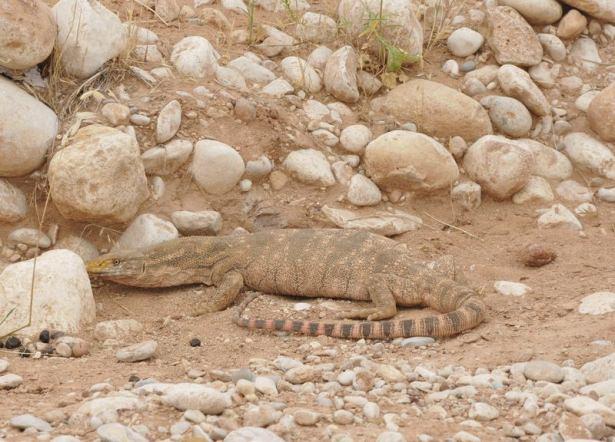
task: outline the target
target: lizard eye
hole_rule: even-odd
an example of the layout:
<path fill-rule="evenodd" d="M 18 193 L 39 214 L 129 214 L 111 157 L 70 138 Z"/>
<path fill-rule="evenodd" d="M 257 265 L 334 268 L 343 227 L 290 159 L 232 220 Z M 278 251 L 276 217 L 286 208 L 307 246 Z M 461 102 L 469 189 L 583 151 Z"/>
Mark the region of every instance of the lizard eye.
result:
<path fill-rule="evenodd" d="M 114 259 L 112 262 L 114 266 L 116 266 L 120 264 L 120 260 L 118 259 Z"/>

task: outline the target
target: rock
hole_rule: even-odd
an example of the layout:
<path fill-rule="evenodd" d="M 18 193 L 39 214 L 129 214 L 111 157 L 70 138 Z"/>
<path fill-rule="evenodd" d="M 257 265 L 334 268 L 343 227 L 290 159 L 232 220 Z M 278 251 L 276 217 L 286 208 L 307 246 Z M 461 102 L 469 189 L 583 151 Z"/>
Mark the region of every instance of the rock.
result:
<path fill-rule="evenodd" d="M 587 19 L 577 9 L 572 9 L 567 13 L 566 13 L 560 22 L 557 29 L 557 36 L 564 39 L 568 39 L 572 40 L 577 38 L 584 31 L 587 26 Z"/>
<path fill-rule="evenodd" d="M 311 382 L 315 381 L 318 374 L 318 371 L 314 368 L 310 366 L 304 365 L 298 365 L 298 366 L 288 369 L 284 375 L 284 379 L 292 384 L 303 384 L 307 382 Z"/>
<path fill-rule="evenodd" d="M 400 211 L 388 212 L 379 212 L 368 214 L 364 214 L 342 209 L 336 209 L 324 206 L 322 210 L 329 220 L 339 227 L 347 229 L 363 229 L 385 236 L 394 236 L 409 231 L 417 230 L 422 224 L 422 219 Z"/>
<path fill-rule="evenodd" d="M 128 123 L 130 115 L 130 111 L 129 107 L 120 103 L 107 103 L 101 108 L 101 113 L 107 120 L 112 126 L 116 126 L 121 125 Z"/>
<path fill-rule="evenodd" d="M 351 46 L 344 46 L 331 54 L 327 61 L 324 73 L 324 83 L 326 91 L 338 99 L 347 103 L 353 103 L 357 101 L 360 96 L 357 84 L 357 56 L 354 50 Z"/>
<path fill-rule="evenodd" d="M 600 315 L 613 312 L 615 311 L 615 292 L 596 292 L 583 298 L 579 307 L 579 313 L 594 315 Z"/>
<path fill-rule="evenodd" d="M 400 433 L 396 431 L 386 431 L 379 434 L 376 440 L 376 442 L 405 442 L 407 441 L 405 437 Z"/>
<path fill-rule="evenodd" d="M 390 115 L 398 121 L 415 123 L 420 131 L 431 136 L 445 138 L 459 136 L 468 141 L 473 141 L 485 135 L 492 133 L 492 127 L 487 113 L 477 101 L 459 92 L 440 83 L 424 80 L 411 80 L 392 89 L 384 98 L 382 105 L 382 111 Z"/>
<path fill-rule="evenodd" d="M 534 158 L 533 163 L 532 175 L 540 176 L 548 180 L 556 180 L 560 181 L 569 178 L 572 174 L 573 168 L 571 162 L 565 155 L 558 151 L 539 142 L 529 139 L 521 139 L 516 141 L 521 143 L 529 149 L 532 153 Z"/>
<path fill-rule="evenodd" d="M 529 74 L 525 71 L 515 66 L 509 64 L 501 67 L 498 71 L 497 77 L 500 86 L 506 95 L 517 99 L 523 103 L 530 111 L 539 116 L 543 116 L 550 115 L 551 107 L 545 96 L 532 80 Z"/>
<path fill-rule="evenodd" d="M 603 201 L 612 203 L 615 202 L 615 187 L 609 189 L 605 188 L 601 188 L 596 191 L 595 196 L 599 199 Z"/>
<path fill-rule="evenodd" d="M 299 89 L 302 89 L 311 94 L 319 92 L 323 86 L 319 75 L 304 59 L 294 56 L 283 58 L 280 64 L 284 75 L 293 86 Z"/>
<path fill-rule="evenodd" d="M 217 83 L 224 87 L 235 90 L 239 91 L 243 91 L 247 90 L 247 86 L 246 82 L 244 78 L 240 73 L 233 69 L 221 66 L 217 66 L 215 73 L 215 78 Z"/>
<path fill-rule="evenodd" d="M 23 377 L 13 374 L 8 374 L 0 377 L 0 390 L 8 390 L 16 388 L 20 386 L 23 382 Z"/>
<path fill-rule="evenodd" d="M 257 179 L 265 177 L 270 174 L 273 168 L 273 164 L 269 158 L 265 155 L 261 155 L 260 157 L 255 160 L 247 161 L 246 166 L 245 174 L 252 178 Z"/>
<path fill-rule="evenodd" d="M 124 425 L 119 423 L 107 423 L 99 426 L 96 430 L 96 435 L 100 438 L 101 442 L 117 442 L 121 441 L 134 442 L 145 442 L 149 439 L 147 439 L 139 433 Z"/>
<path fill-rule="evenodd" d="M 563 225 L 573 230 L 583 230 L 583 226 L 570 210 L 560 204 L 555 204 L 549 209 L 544 210 L 538 219 L 538 225 L 542 228 L 551 228 Z"/>
<path fill-rule="evenodd" d="M 227 66 L 237 71 L 248 81 L 260 84 L 270 83 L 276 79 L 276 75 L 271 71 L 265 67 L 244 56 L 241 56 L 230 61 Z M 287 63 L 291 68 L 296 65 L 292 61 Z M 296 72 L 293 68 L 291 72 L 296 73 Z"/>
<path fill-rule="evenodd" d="M 611 354 L 587 363 L 582 366 L 580 370 L 587 379 L 587 383 L 595 383 L 605 381 L 611 379 L 615 379 L 615 353 L 611 353 Z"/>
<path fill-rule="evenodd" d="M 172 174 L 185 164 L 193 150 L 193 145 L 191 141 L 175 139 L 161 147 L 156 147 L 146 150 L 141 156 L 146 173 L 150 175 L 157 175 L 164 176 Z"/>
<path fill-rule="evenodd" d="M 91 125 L 79 130 L 72 139 L 71 144 L 56 153 L 49 164 L 49 176 L 51 196 L 57 208 L 64 217 L 78 221 L 88 221 L 110 223 L 125 223 L 135 215 L 141 203 L 148 198 L 147 182 L 136 139 L 116 129 L 98 125 Z"/>
<path fill-rule="evenodd" d="M 171 22 L 175 20 L 179 17 L 180 13 L 180 6 L 176 0 L 155 0 L 155 10 L 158 16 L 162 18 L 166 22 Z"/>
<path fill-rule="evenodd" d="M 88 354 L 90 349 L 88 342 L 80 338 L 69 336 L 62 336 L 56 340 L 54 344 L 56 353 L 63 357 L 71 357 L 78 358 Z"/>
<path fill-rule="evenodd" d="M 540 244 L 530 244 L 523 248 L 520 253 L 519 259 L 526 267 L 541 267 L 550 263 L 556 259 L 557 255 L 554 251 Z"/>
<path fill-rule="evenodd" d="M 587 116 L 591 129 L 598 134 L 600 138 L 606 141 L 615 141 L 615 81 L 611 85 L 602 90 L 591 102 L 587 111 Z"/>
<path fill-rule="evenodd" d="M 543 54 L 542 46 L 532 28 L 520 14 L 513 8 L 506 6 L 500 6 L 489 9 L 488 14 L 488 18 L 489 32 L 487 37 L 487 41 L 494 53 L 497 62 L 501 65 L 509 64 L 519 66 L 532 66 L 541 62 Z"/>
<path fill-rule="evenodd" d="M 381 200 L 382 196 L 378 186 L 368 178 L 360 174 L 355 174 L 350 181 L 347 196 L 349 202 L 357 206 L 370 206 L 378 204 Z"/>
<path fill-rule="evenodd" d="M 462 27 L 451 33 L 447 40 L 447 46 L 450 52 L 457 57 L 467 57 L 477 52 L 483 44 L 484 38 L 480 33 L 466 27 Z"/>
<path fill-rule="evenodd" d="M 544 89 L 550 89 L 555 87 L 556 83 L 556 70 L 551 68 L 547 62 L 542 62 L 538 64 L 529 68 L 528 72 L 532 80 L 539 86 Z M 563 86 L 562 89 L 566 89 Z"/>
<path fill-rule="evenodd" d="M 597 44 L 592 39 L 583 37 L 576 40 L 573 44 L 570 50 L 570 59 L 574 61 L 576 65 L 580 65 L 583 70 L 590 73 L 595 71 L 602 63 L 602 59 L 599 53 Z"/>
<path fill-rule="evenodd" d="M 573 180 L 567 180 L 560 183 L 556 188 L 556 192 L 559 197 L 567 201 L 576 202 L 589 202 L 593 200 L 593 191 L 586 187 Z"/>
<path fill-rule="evenodd" d="M 512 199 L 514 204 L 524 204 L 530 202 L 550 202 L 554 200 L 554 195 L 548 181 L 542 177 L 536 176 L 531 176 L 523 189 L 515 194 Z"/>
<path fill-rule="evenodd" d="M 0 359 L 0 373 L 2 373 L 9 369 L 9 362 L 5 359 Z"/>
<path fill-rule="evenodd" d="M 381 89 L 383 85 L 381 81 L 374 75 L 365 71 L 357 71 L 357 84 L 361 92 L 365 95 L 369 97 L 374 95 Z"/>
<path fill-rule="evenodd" d="M 278 391 L 275 382 L 271 378 L 263 376 L 257 376 L 254 381 L 254 386 L 257 391 L 267 396 L 273 397 L 278 395 Z"/>
<path fill-rule="evenodd" d="M 472 434 L 465 431 L 460 431 L 453 435 L 453 441 L 458 442 L 479 442 L 482 440 Z"/>
<path fill-rule="evenodd" d="M 364 45 L 372 53 L 379 55 L 382 49 L 377 40 L 365 34 L 365 25 L 374 17 L 386 17 L 387 25 L 380 28 L 381 37 L 390 44 L 411 56 L 421 56 L 423 44 L 423 29 L 420 22 L 416 17 L 414 11 L 414 1 L 408 0 L 341 0 L 338 5 L 338 20 L 345 24 L 344 31 L 348 33 L 350 38 L 356 38 L 360 40 L 358 47 Z"/>
<path fill-rule="evenodd" d="M 435 140 L 425 135 L 402 130 L 395 130 L 384 134 L 369 143 L 365 150 L 364 159 L 367 175 L 379 186 L 388 190 L 431 191 L 450 187 L 457 179 L 460 172 L 454 159 L 447 149 Z"/>
<path fill-rule="evenodd" d="M 121 341 L 133 336 L 143 331 L 143 325 L 139 322 L 133 319 L 121 319 L 117 320 L 111 320 L 99 322 L 96 325 L 94 329 L 94 337 L 101 342 L 110 339 Z"/>
<path fill-rule="evenodd" d="M 301 18 L 296 28 L 295 34 L 300 40 L 316 43 L 323 43 L 328 42 L 334 39 L 337 33 L 337 25 L 334 19 L 326 15 L 312 12 L 306 12 Z"/>
<path fill-rule="evenodd" d="M 598 414 L 603 418 L 607 425 L 615 426 L 615 411 L 599 402 L 596 401 L 588 397 L 582 396 L 577 396 L 575 397 L 569 398 L 564 401 L 564 408 L 580 416 L 588 414 Z"/>
<path fill-rule="evenodd" d="M 307 62 L 312 66 L 320 71 L 324 71 L 327 62 L 329 58 L 333 52 L 332 50 L 325 46 L 319 46 L 312 51 L 308 57 Z"/>
<path fill-rule="evenodd" d="M 451 197 L 452 201 L 460 205 L 466 210 L 469 211 L 476 209 L 481 206 L 481 187 L 479 184 L 472 182 L 463 182 L 454 187 L 451 192 Z"/>
<path fill-rule="evenodd" d="M 176 100 L 172 100 L 163 107 L 159 113 L 157 120 L 156 131 L 156 139 L 158 143 L 163 143 L 173 138 L 179 129 L 182 117 L 182 111 L 180 103 Z"/>
<path fill-rule="evenodd" d="M 560 62 L 566 59 L 567 54 L 567 50 L 564 44 L 557 36 L 550 34 L 538 34 L 539 41 L 540 41 L 546 54 L 556 62 Z"/>
<path fill-rule="evenodd" d="M 66 249 L 71 251 L 81 257 L 84 262 L 94 259 L 100 255 L 97 249 L 93 244 L 86 240 L 77 236 L 69 235 L 58 240 L 55 245 L 55 249 Z"/>
<path fill-rule="evenodd" d="M 20 228 L 11 232 L 7 238 L 8 244 L 13 245 L 21 243 L 33 247 L 37 247 L 45 249 L 51 247 L 51 242 L 50 238 L 38 229 L 26 228 Z"/>
<path fill-rule="evenodd" d="M 366 146 L 372 140 L 372 131 L 367 127 L 360 124 L 355 124 L 347 127 L 343 129 L 340 135 L 340 145 L 346 150 L 353 153 L 359 154 L 363 152 Z"/>
<path fill-rule="evenodd" d="M 498 4 L 511 7 L 515 9 L 530 23 L 534 25 L 548 25 L 556 22 L 562 17 L 562 6 L 555 0 L 499 0 Z"/>
<path fill-rule="evenodd" d="M 308 409 L 297 409 L 293 414 L 294 420 L 298 425 L 305 426 L 314 426 L 320 419 L 320 414 L 316 412 L 312 411 Z"/>
<path fill-rule="evenodd" d="M 507 97 L 489 96 L 481 99 L 481 104 L 488 109 L 490 118 L 493 124 L 499 131 L 508 136 L 517 138 L 528 134 L 532 126 L 533 121 L 530 113 L 524 105 L 519 101 L 513 98 Z"/>
<path fill-rule="evenodd" d="M 215 389 L 201 384 L 185 383 L 177 384 L 154 384 L 153 388 L 159 389 L 162 394 L 162 402 L 167 405 L 172 406 L 179 410 L 198 410 L 207 415 L 218 415 L 231 406 L 232 402 L 229 395 L 222 393 Z"/>
<path fill-rule="evenodd" d="M 253 427 L 243 427 L 229 433 L 224 439 L 224 442 L 284 442 L 284 440 L 269 430 L 263 428 Z"/>
<path fill-rule="evenodd" d="M 172 223 L 161 219 L 155 215 L 146 213 L 138 216 L 128 227 L 120 237 L 111 250 L 128 250 L 149 247 L 178 237 L 179 233 Z"/>
<path fill-rule="evenodd" d="M 83 327 L 91 323 L 95 318 L 95 304 L 88 276 L 83 262 L 79 256 L 67 250 L 54 250 L 42 254 L 37 259 L 33 295 L 33 306 L 30 326 L 18 332 L 25 336 L 37 334 L 44 329 L 50 329 L 72 334 L 80 332 Z M 33 260 L 29 260 L 7 266 L 0 275 L 0 311 L 8 312 L 14 310 L 5 322 L 0 325 L 0 335 L 16 329 L 28 323 L 32 277 Z"/>
<path fill-rule="evenodd" d="M 265 86 L 261 89 L 261 93 L 275 98 L 280 98 L 284 96 L 293 92 L 294 90 L 293 86 L 285 80 L 280 78 L 274 80 Z"/>
<path fill-rule="evenodd" d="M 330 186 L 336 183 L 329 163 L 324 155 L 320 152 L 313 149 L 302 149 L 291 152 L 284 161 L 283 165 L 290 175 L 302 183 L 323 186 Z"/>
<path fill-rule="evenodd" d="M 556 364 L 547 361 L 537 360 L 526 362 L 523 372 L 526 378 L 536 381 L 544 381 L 554 383 L 561 383 L 564 379 L 564 370 Z"/>
<path fill-rule="evenodd" d="M 464 157 L 463 165 L 470 178 L 478 183 L 482 189 L 496 199 L 507 199 L 526 185 L 530 177 L 533 160 L 533 156 L 529 150 L 518 144 L 501 136 L 488 135 L 480 139 L 469 148 Z"/>
<path fill-rule="evenodd" d="M 187 76 L 201 79 L 214 77 L 218 64 L 219 54 L 209 42 L 207 39 L 199 36 L 190 36 L 184 38 L 173 47 L 170 60 L 180 74 Z"/>
<path fill-rule="evenodd" d="M 142 407 L 141 401 L 133 393 L 127 392 L 121 396 L 100 397 L 89 400 L 80 405 L 78 409 L 71 416 L 69 420 L 69 424 L 74 425 L 83 425 L 92 418 L 104 419 L 105 418 L 116 416 L 118 411 L 127 410 L 134 410 L 138 407 Z"/>
<path fill-rule="evenodd" d="M 151 358 L 154 354 L 158 346 L 158 342 L 151 340 L 147 341 L 122 348 L 116 353 L 116 357 L 119 362 L 137 362 L 147 360 Z"/>
<path fill-rule="evenodd" d="M 507 281 L 496 281 L 494 284 L 495 291 L 504 296 L 513 296 L 517 297 L 522 296 L 531 291 L 531 288 L 524 284 Z"/>
<path fill-rule="evenodd" d="M 586 134 L 581 132 L 575 132 L 565 136 L 563 140 L 564 152 L 572 162 L 578 167 L 609 179 L 615 179 L 615 154 L 606 146 L 597 140 Z"/>
<path fill-rule="evenodd" d="M 70 75 L 80 78 L 86 78 L 92 75 L 109 60 L 118 56 L 125 49 L 127 42 L 127 31 L 118 17 L 106 8 L 96 0 L 59 0 L 52 9 L 58 29 L 56 43 L 64 71 Z"/>
<path fill-rule="evenodd" d="M 564 412 L 559 421 L 557 429 L 561 439 L 559 440 L 586 440 L 590 438 L 591 434 L 585 427 L 580 419 L 573 414 Z"/>
<path fill-rule="evenodd" d="M 17 0 L 6 0 L 0 6 L 0 65 L 10 69 L 23 70 L 29 69 L 44 61 L 51 53 L 53 49 L 57 31 L 56 24 L 50 9 L 43 1 L 35 0 L 26 2 Z"/>
<path fill-rule="evenodd" d="M 9 425 L 22 431 L 27 429 L 32 428 L 40 432 L 51 432 L 53 428 L 49 423 L 37 417 L 30 414 L 21 415 L 12 417 L 9 421 Z"/>
<path fill-rule="evenodd" d="M 220 213 L 215 211 L 208 210 L 204 211 L 195 212 L 185 211 L 177 211 L 172 213 L 171 218 L 173 223 L 182 234 L 187 236 L 196 235 L 215 235 L 219 233 L 222 227 L 222 217 Z"/>
<path fill-rule="evenodd" d="M 615 23 L 615 4 L 608 1 L 598 0 L 563 0 L 563 2 L 573 7 L 581 10 L 594 17 L 614 23 Z"/>
<path fill-rule="evenodd" d="M 13 186 L 7 180 L 0 179 L 0 222 L 12 223 L 15 222 L 20 221 L 26 217 L 28 209 L 28 205 L 25 195 L 18 188 Z"/>
<path fill-rule="evenodd" d="M 20 176 L 25 175 L 39 168 L 43 163 L 48 150 L 53 143 L 58 130 L 58 120 L 54 112 L 38 100 L 27 93 L 10 80 L 0 76 L 0 121 L 4 122 L 0 130 L 0 176 Z"/>
<path fill-rule="evenodd" d="M 480 402 L 476 402 L 471 405 L 469 412 L 469 417 L 478 421 L 490 421 L 497 418 L 499 415 L 499 411 L 494 407 L 486 403 Z"/>
<path fill-rule="evenodd" d="M 245 170 L 245 164 L 240 154 L 232 147 L 220 142 L 212 140 L 202 140 L 196 143 L 191 170 L 194 179 L 206 192 L 217 195 L 223 194 L 231 190 L 239 181 Z"/>

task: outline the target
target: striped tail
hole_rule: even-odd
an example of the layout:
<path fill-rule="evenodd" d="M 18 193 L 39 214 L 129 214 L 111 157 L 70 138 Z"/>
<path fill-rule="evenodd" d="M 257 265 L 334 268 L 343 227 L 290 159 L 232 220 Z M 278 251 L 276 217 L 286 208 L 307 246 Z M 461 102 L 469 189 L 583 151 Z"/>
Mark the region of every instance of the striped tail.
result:
<path fill-rule="evenodd" d="M 328 336 L 337 338 L 358 339 L 376 339 L 381 340 L 411 337 L 445 337 L 452 336 L 475 327 L 482 322 L 485 316 L 485 305 L 476 295 L 465 299 L 463 303 L 454 311 L 444 314 L 413 320 L 414 319 L 374 321 L 330 321 L 280 320 L 249 319 L 242 317 L 242 313 L 250 302 L 255 299 L 256 295 L 250 295 L 239 307 L 234 320 L 237 325 L 250 329 L 256 329 L 274 331 L 282 331 L 314 336 Z"/>

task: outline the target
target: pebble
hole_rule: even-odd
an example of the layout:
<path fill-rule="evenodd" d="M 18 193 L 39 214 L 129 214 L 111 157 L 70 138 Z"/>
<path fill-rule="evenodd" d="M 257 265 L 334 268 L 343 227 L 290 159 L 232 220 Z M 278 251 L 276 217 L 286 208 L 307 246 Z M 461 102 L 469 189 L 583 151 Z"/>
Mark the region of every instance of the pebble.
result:
<path fill-rule="evenodd" d="M 435 339 L 430 337 L 413 337 L 409 338 L 406 338 L 401 341 L 400 345 L 403 347 L 418 347 L 431 345 L 435 343 Z"/>
<path fill-rule="evenodd" d="M 163 143 L 173 138 L 179 129 L 181 124 L 182 110 L 180 103 L 176 100 L 172 100 L 163 107 L 159 113 L 156 126 L 156 139 L 158 143 Z"/>
<path fill-rule="evenodd" d="M 489 10 L 488 15 L 489 32 L 487 40 L 494 53 L 496 59 L 500 65 L 512 64 L 517 66 L 528 67 L 540 63 L 543 55 L 542 47 L 537 37 L 532 28 L 522 16 L 513 8 L 506 6 L 497 6 Z"/>
<path fill-rule="evenodd" d="M 360 124 L 349 126 L 343 129 L 340 135 L 340 143 L 343 148 L 349 152 L 360 154 L 364 151 L 365 148 L 372 138 L 372 133 L 369 128 Z"/>
<path fill-rule="evenodd" d="M 38 229 L 28 228 L 20 228 L 15 230 L 14 230 L 8 235 L 7 240 L 8 243 L 13 245 L 21 243 L 33 247 L 37 247 L 45 249 L 51 247 L 51 241 L 49 237 Z"/>
<path fill-rule="evenodd" d="M 128 427 L 119 423 L 108 423 L 99 426 L 96 430 L 96 433 L 102 442 L 121 442 L 125 441 L 130 442 L 146 442 L 147 439 L 135 431 Z"/>
<path fill-rule="evenodd" d="M 278 391 L 275 382 L 271 378 L 263 376 L 257 376 L 254 381 L 254 385 L 256 390 L 264 395 L 274 397 L 278 395 Z"/>
<path fill-rule="evenodd" d="M 395 431 L 386 431 L 379 434 L 376 440 L 376 442 L 405 442 L 407 441 L 405 437 L 400 433 Z"/>
<path fill-rule="evenodd" d="M 543 93 L 533 81 L 527 72 L 510 64 L 502 66 L 498 71 L 497 76 L 500 85 L 505 94 L 522 102 L 530 111 L 539 116 L 545 116 L 550 114 L 551 107 Z"/>
<path fill-rule="evenodd" d="M 15 428 L 22 430 L 26 430 L 32 428 L 40 432 L 51 432 L 53 428 L 49 423 L 41 419 L 30 414 L 21 415 L 12 417 L 9 421 L 9 425 Z"/>
<path fill-rule="evenodd" d="M 584 31 L 587 26 L 587 18 L 576 9 L 572 9 L 562 17 L 557 28 L 557 36 L 564 39 L 572 40 L 579 36 Z"/>
<path fill-rule="evenodd" d="M 353 423 L 354 421 L 354 414 L 349 411 L 345 410 L 338 410 L 333 413 L 333 422 L 339 425 L 348 425 Z"/>
<path fill-rule="evenodd" d="M 206 210 L 204 211 L 195 212 L 185 211 L 176 211 L 171 214 L 171 220 L 181 234 L 186 236 L 197 235 L 217 235 L 222 230 L 222 216 L 218 211 Z"/>
<path fill-rule="evenodd" d="M 513 296 L 517 297 L 522 296 L 526 294 L 531 291 L 530 287 L 524 284 L 507 281 L 496 281 L 494 284 L 495 291 L 504 296 Z"/>
<path fill-rule="evenodd" d="M 13 374 L 7 374 L 0 377 L 0 390 L 7 390 L 16 388 L 23 383 L 23 377 Z"/>
<path fill-rule="evenodd" d="M 116 354 L 116 358 L 121 362 L 137 362 L 147 360 L 153 356 L 157 349 L 158 345 L 156 341 L 149 340 L 120 349 Z"/>
<path fill-rule="evenodd" d="M 482 198 L 481 186 L 474 182 L 464 182 L 456 185 L 451 192 L 451 199 L 462 207 L 468 211 L 474 210 L 480 207 Z"/>
<path fill-rule="evenodd" d="M 284 440 L 271 431 L 263 428 L 253 427 L 243 427 L 232 431 L 224 438 L 224 442 L 284 442 Z"/>
<path fill-rule="evenodd" d="M 330 186 L 336 183 L 329 163 L 324 155 L 319 151 L 312 149 L 301 149 L 291 152 L 284 161 L 283 165 L 290 174 L 299 181 L 308 184 L 324 186 Z"/>
<path fill-rule="evenodd" d="M 219 141 L 209 140 L 202 140 L 197 142 L 195 146 L 191 170 L 193 178 L 206 192 L 216 195 L 220 195 L 229 192 L 240 180 L 245 170 L 245 166 L 242 156 L 232 147 Z"/>
<path fill-rule="evenodd" d="M 298 425 L 305 426 L 314 426 L 320 419 L 320 414 L 310 410 L 306 409 L 301 409 L 294 411 L 293 415 L 295 421 Z"/>
<path fill-rule="evenodd" d="M 563 369 L 557 365 L 548 361 L 534 360 L 526 363 L 523 372 L 526 378 L 536 381 L 545 381 L 555 383 L 563 382 L 565 374 Z"/>
<path fill-rule="evenodd" d="M 478 51 L 484 42 L 484 37 L 478 32 L 467 27 L 463 27 L 453 31 L 447 40 L 447 47 L 456 57 L 466 57 L 471 55 Z"/>
<path fill-rule="evenodd" d="M 555 0 L 499 0 L 498 4 L 515 8 L 530 23 L 534 25 L 548 25 L 556 22 L 562 17 L 562 6 Z"/>
<path fill-rule="evenodd" d="M 490 421 L 496 419 L 500 414 L 498 410 L 494 407 L 486 403 L 480 402 L 476 402 L 471 405 L 469 412 L 469 417 L 476 420 L 481 421 Z"/>
<path fill-rule="evenodd" d="M 378 204 L 382 198 L 381 192 L 376 184 L 368 178 L 360 174 L 355 174 L 350 181 L 347 195 L 349 202 L 357 206 L 372 206 Z"/>
<path fill-rule="evenodd" d="M 539 40 L 542 45 L 545 52 L 553 61 L 558 62 L 564 61 L 567 55 L 567 50 L 565 45 L 556 35 L 550 34 L 546 34 L 542 33 L 538 35 Z"/>
<path fill-rule="evenodd" d="M 597 133 L 602 140 L 609 142 L 615 141 L 615 80 L 611 85 L 599 92 L 591 102 L 587 110 L 587 116 L 589 124 L 593 131 Z"/>
<path fill-rule="evenodd" d="M 584 186 L 573 180 L 568 180 L 560 182 L 556 188 L 556 192 L 560 198 L 567 201 L 576 202 L 589 202 L 593 200 L 594 192 L 588 188 Z"/>
<path fill-rule="evenodd" d="M 529 133 L 533 123 L 532 116 L 524 104 L 514 98 L 506 97 L 489 96 L 484 98 L 480 101 L 481 105 L 488 109 L 489 115 L 492 122 L 497 129 L 505 135 L 517 138 L 525 136 Z"/>

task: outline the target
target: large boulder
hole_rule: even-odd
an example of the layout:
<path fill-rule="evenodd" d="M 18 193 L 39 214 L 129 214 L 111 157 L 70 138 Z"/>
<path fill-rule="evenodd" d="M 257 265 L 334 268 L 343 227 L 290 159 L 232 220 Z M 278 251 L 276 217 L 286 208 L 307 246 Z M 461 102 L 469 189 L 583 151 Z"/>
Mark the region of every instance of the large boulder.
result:
<path fill-rule="evenodd" d="M 561 0 L 562 2 L 579 9 L 594 17 L 614 23 L 615 23 L 615 3 L 611 0 Z"/>
<path fill-rule="evenodd" d="M 61 214 L 67 218 L 78 221 L 89 221 L 107 223 L 125 223 L 131 220 L 140 206 L 147 198 L 149 194 L 147 182 L 138 144 L 134 138 L 116 129 L 98 125 L 91 125 L 79 130 L 72 140 L 71 144 L 55 154 L 50 163 L 49 174 L 51 197 Z"/>
<path fill-rule="evenodd" d="M 592 129 L 605 141 L 615 141 L 615 81 L 612 84 L 604 89 L 592 100 L 587 112 L 587 118 Z"/>
<path fill-rule="evenodd" d="M 491 134 L 493 131 L 490 119 L 484 108 L 475 100 L 466 95 L 440 83 L 426 80 L 413 80 L 396 87 L 389 92 L 382 102 L 382 110 L 389 114 L 402 123 L 409 122 L 415 123 L 420 131 L 432 136 L 445 138 L 460 136 L 467 141 L 473 141 L 485 135 Z"/>
<path fill-rule="evenodd" d="M 0 176 L 21 176 L 29 173 L 40 167 L 43 163 L 48 150 L 53 143 L 58 130 L 58 118 L 52 110 L 9 80 L 0 75 Z"/>
<path fill-rule="evenodd" d="M 51 53 L 53 49 L 57 31 L 55 22 L 50 9 L 42 0 L 3 0 L 0 4 L 0 65 L 12 69 L 28 69 L 45 60 Z"/>
<path fill-rule="evenodd" d="M 469 177 L 480 185 L 484 191 L 496 199 L 502 200 L 510 197 L 524 187 L 529 181 L 532 171 L 534 159 L 530 150 L 523 145 L 501 136 L 490 135 L 483 137 L 470 146 L 464 157 L 463 166 Z"/>
<path fill-rule="evenodd" d="M 338 8 L 338 20 L 342 27 L 343 32 L 347 32 L 351 37 L 362 38 L 368 49 L 375 53 L 380 54 L 382 50 L 379 42 L 371 36 L 366 35 L 365 31 L 371 20 L 382 20 L 379 31 L 384 39 L 394 46 L 413 56 L 421 56 L 423 44 L 423 29 L 413 10 L 413 0 L 340 0 Z"/>
<path fill-rule="evenodd" d="M 118 56 L 126 47 L 128 39 L 128 32 L 118 17 L 102 5 L 96 0 L 60 0 L 52 9 L 58 28 L 56 43 L 61 55 L 61 62 L 65 72 L 79 78 L 86 78 L 92 75 L 109 60 Z"/>
<path fill-rule="evenodd" d="M 10 265 L 0 274 L 0 311 L 3 317 L 8 314 L 7 319 L 0 326 L 0 336 L 5 334 L 28 324 L 30 302 L 32 298 L 32 310 L 31 325 L 17 334 L 28 336 L 38 335 L 42 329 L 57 330 L 72 334 L 80 332 L 84 326 L 88 325 L 94 321 L 96 312 L 94 298 L 84 263 L 79 256 L 68 250 L 53 250 L 38 256 L 35 268 L 33 260 L 26 261 Z M 35 269 L 34 286 L 32 290 L 32 273 Z"/>
<path fill-rule="evenodd" d="M 423 134 L 401 130 L 395 130 L 384 134 L 374 140 L 367 145 L 364 156 L 364 160 L 367 173 L 379 186 L 387 190 L 428 191 L 447 188 L 458 178 L 459 172 L 456 162 L 447 149 L 435 140 Z"/>

